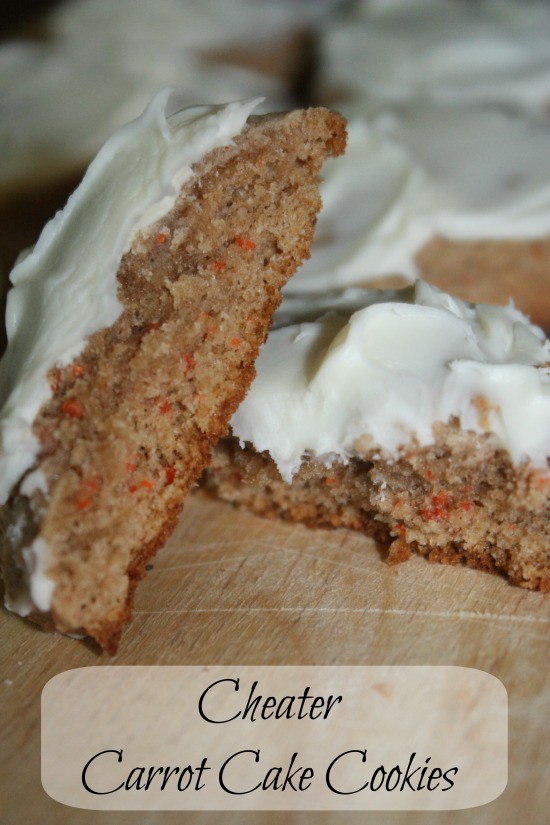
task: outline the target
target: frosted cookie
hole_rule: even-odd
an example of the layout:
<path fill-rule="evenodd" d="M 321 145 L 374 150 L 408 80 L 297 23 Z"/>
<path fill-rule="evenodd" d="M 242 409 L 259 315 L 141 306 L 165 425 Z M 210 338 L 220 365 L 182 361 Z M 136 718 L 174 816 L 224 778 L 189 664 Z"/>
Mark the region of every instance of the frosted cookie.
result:
<path fill-rule="evenodd" d="M 402 290 L 382 292 L 350 292 L 347 300 L 315 321 L 284 326 L 271 332 L 257 362 L 257 378 L 230 423 L 234 438 L 221 441 L 204 482 L 218 496 L 265 516 L 278 516 L 314 527 L 347 527 L 365 532 L 388 545 L 390 563 L 407 559 L 412 550 L 438 562 L 458 563 L 505 574 L 514 585 L 550 591 L 550 342 L 516 309 L 465 303 L 422 282 Z"/>
<path fill-rule="evenodd" d="M 158 94 L 143 115 L 108 139 L 65 208 L 45 228 L 35 248 L 13 269 L 7 309 L 8 349 L 0 365 L 0 501 L 2 505 L 2 564 L 7 607 L 62 632 L 90 634 L 107 650 L 115 651 L 123 623 L 129 619 L 134 590 L 148 559 L 163 543 L 175 524 L 188 489 L 208 461 L 210 446 L 222 433 L 252 379 L 254 361 L 285 282 L 308 252 L 319 205 L 318 174 L 325 157 L 343 152 L 346 131 L 342 119 L 322 108 L 248 119 L 259 101 L 181 110 L 177 96 L 167 91 Z"/>
<path fill-rule="evenodd" d="M 295 291 L 333 289 L 364 283 L 376 287 L 403 284 L 420 277 L 468 300 L 506 304 L 510 298 L 539 324 L 550 329 L 550 222 L 550 7 L 547 3 L 483 0 L 473 3 L 450 0 L 359 0 L 344 14 L 320 27 L 316 98 L 339 108 L 353 123 L 347 169 L 336 170 L 324 201 L 333 203 L 324 216 L 324 243 L 293 285 Z M 345 209 L 352 214 L 348 223 L 343 218 Z"/>
<path fill-rule="evenodd" d="M 311 258 L 286 288 L 286 294 L 315 293 L 360 285 L 381 286 L 403 284 L 419 276 L 468 300 L 507 304 L 510 298 L 539 324 L 550 328 L 550 275 L 550 121 L 534 117 L 525 119 L 494 109 L 459 106 L 447 108 L 425 103 L 399 112 L 383 114 L 369 121 L 359 117 L 349 122 L 349 147 L 339 164 L 328 163 L 322 188 L 323 204 Z"/>

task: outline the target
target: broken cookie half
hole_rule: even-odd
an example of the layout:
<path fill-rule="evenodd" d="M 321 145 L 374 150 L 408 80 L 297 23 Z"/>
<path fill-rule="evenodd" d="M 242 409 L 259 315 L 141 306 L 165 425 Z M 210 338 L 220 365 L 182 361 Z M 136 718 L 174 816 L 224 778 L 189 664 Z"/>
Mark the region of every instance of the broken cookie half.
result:
<path fill-rule="evenodd" d="M 176 93 L 166 90 L 158 94 L 142 116 L 116 133 L 100 151 L 65 208 L 46 226 L 34 249 L 13 269 L 7 309 L 8 347 L 0 366 L 0 482 L 2 567 L 7 607 L 60 632 L 90 635 L 111 653 L 116 650 L 123 624 L 130 618 L 134 591 L 150 556 L 166 541 L 180 514 L 186 493 L 208 462 L 211 447 L 223 433 L 254 376 L 254 362 L 280 298 L 280 289 L 308 253 L 320 204 L 317 181 L 323 161 L 344 151 L 345 121 L 323 108 L 250 118 L 258 101 L 179 110 Z"/>
<path fill-rule="evenodd" d="M 419 280 L 415 285 L 394 291 L 349 290 L 336 296 L 321 295 L 316 304 L 312 297 L 287 296 L 277 319 L 281 326 L 271 332 L 256 364 L 258 376 L 231 422 L 234 438 L 220 441 L 204 483 L 216 495 L 264 516 L 277 516 L 313 527 L 346 527 L 361 531 L 390 546 L 389 562 L 404 561 L 413 551 L 439 562 L 459 563 L 506 575 L 511 583 L 533 590 L 550 591 L 550 341 L 515 308 L 466 303 Z"/>

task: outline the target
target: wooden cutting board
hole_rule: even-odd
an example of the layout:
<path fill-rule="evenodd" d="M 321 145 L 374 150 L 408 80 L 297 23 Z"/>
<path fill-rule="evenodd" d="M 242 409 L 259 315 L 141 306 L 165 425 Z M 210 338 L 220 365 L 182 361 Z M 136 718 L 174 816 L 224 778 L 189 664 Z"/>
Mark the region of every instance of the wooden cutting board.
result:
<path fill-rule="evenodd" d="M 466 569 L 431 565 L 420 557 L 398 567 L 388 568 L 374 542 L 349 531 L 315 531 L 265 520 L 192 495 L 175 534 L 156 560 L 137 594 L 135 613 L 116 656 L 110 660 L 88 643 L 43 632 L 4 610 L 0 610 L 0 688 L 3 726 L 0 750 L 2 825 L 129 823 L 136 825 L 174 823 L 305 823 L 309 825 L 399 824 L 406 823 L 501 825 L 538 825 L 546 820 L 550 756 L 550 679 L 549 660 L 550 598 L 512 587 L 498 577 Z M 334 814 L 101 813 L 67 808 L 47 797 L 40 785 L 40 694 L 45 683 L 56 673 L 75 667 L 131 664 L 438 664 L 476 667 L 500 677 L 508 690 L 510 706 L 510 768 L 508 788 L 498 800 L 480 808 L 458 812 L 423 814 L 392 813 Z"/>

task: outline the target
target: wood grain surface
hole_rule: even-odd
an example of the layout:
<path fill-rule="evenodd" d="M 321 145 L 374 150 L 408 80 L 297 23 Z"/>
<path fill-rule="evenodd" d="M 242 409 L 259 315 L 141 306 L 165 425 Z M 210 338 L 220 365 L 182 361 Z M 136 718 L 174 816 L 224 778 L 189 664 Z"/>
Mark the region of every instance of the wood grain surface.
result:
<path fill-rule="evenodd" d="M 87 825 L 109 823 L 140 825 L 239 823 L 320 825 L 377 824 L 482 825 L 538 825 L 546 820 L 550 740 L 548 722 L 550 707 L 549 648 L 550 598 L 509 586 L 500 578 L 475 571 L 432 565 L 418 557 L 399 567 L 388 567 L 374 542 L 348 531 L 317 531 L 263 520 L 198 496 L 192 495 L 176 532 L 138 590 L 134 618 L 124 634 L 119 653 L 110 660 L 88 643 L 45 633 L 2 609 L 0 639 L 2 716 L 0 820 L 3 825 Z M 168 812 L 148 813 L 104 813 L 67 808 L 47 797 L 40 784 L 40 692 L 50 677 L 73 667 L 115 664 L 336 664 L 438 664 L 476 667 L 500 677 L 508 690 L 510 706 L 510 767 L 508 788 L 499 799 L 483 807 L 459 812 L 423 813 L 280 813 L 236 814 Z"/>

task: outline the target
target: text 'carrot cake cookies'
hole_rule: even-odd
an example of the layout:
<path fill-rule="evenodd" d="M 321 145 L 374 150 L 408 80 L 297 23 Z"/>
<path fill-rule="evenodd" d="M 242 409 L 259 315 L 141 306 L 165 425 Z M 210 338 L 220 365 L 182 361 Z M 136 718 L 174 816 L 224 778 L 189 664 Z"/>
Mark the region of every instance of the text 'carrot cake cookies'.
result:
<path fill-rule="evenodd" d="M 435 561 L 454 563 L 462 561 L 473 567 L 506 574 L 512 583 L 532 589 L 550 591 L 550 344 L 542 332 L 511 306 L 470 305 L 420 281 L 399 291 L 352 291 L 339 297 L 338 310 L 326 313 L 326 298 L 316 321 L 295 324 L 288 315 L 300 316 L 300 305 L 287 299 L 286 326 L 271 331 L 257 361 L 257 377 L 231 422 L 234 438 L 221 441 L 204 482 L 220 497 L 267 516 L 278 516 L 313 526 L 354 528 L 390 544 L 389 562 L 405 561 L 413 550 Z"/>
<path fill-rule="evenodd" d="M 164 542 L 178 518 L 186 492 L 208 462 L 210 445 L 222 434 L 254 375 L 253 363 L 280 298 L 281 287 L 308 252 L 320 200 L 316 184 L 324 158 L 344 151 L 345 121 L 324 108 L 249 119 L 258 101 L 181 109 L 174 91 L 158 93 L 142 117 L 117 132 L 103 147 L 65 208 L 46 226 L 35 248 L 14 268 L 7 310 L 8 348 L 0 366 L 0 501 L 2 508 L 2 564 L 8 608 L 61 631 L 91 635 L 107 650 L 115 651 L 123 624 L 130 616 L 134 589 L 151 554 Z"/>

